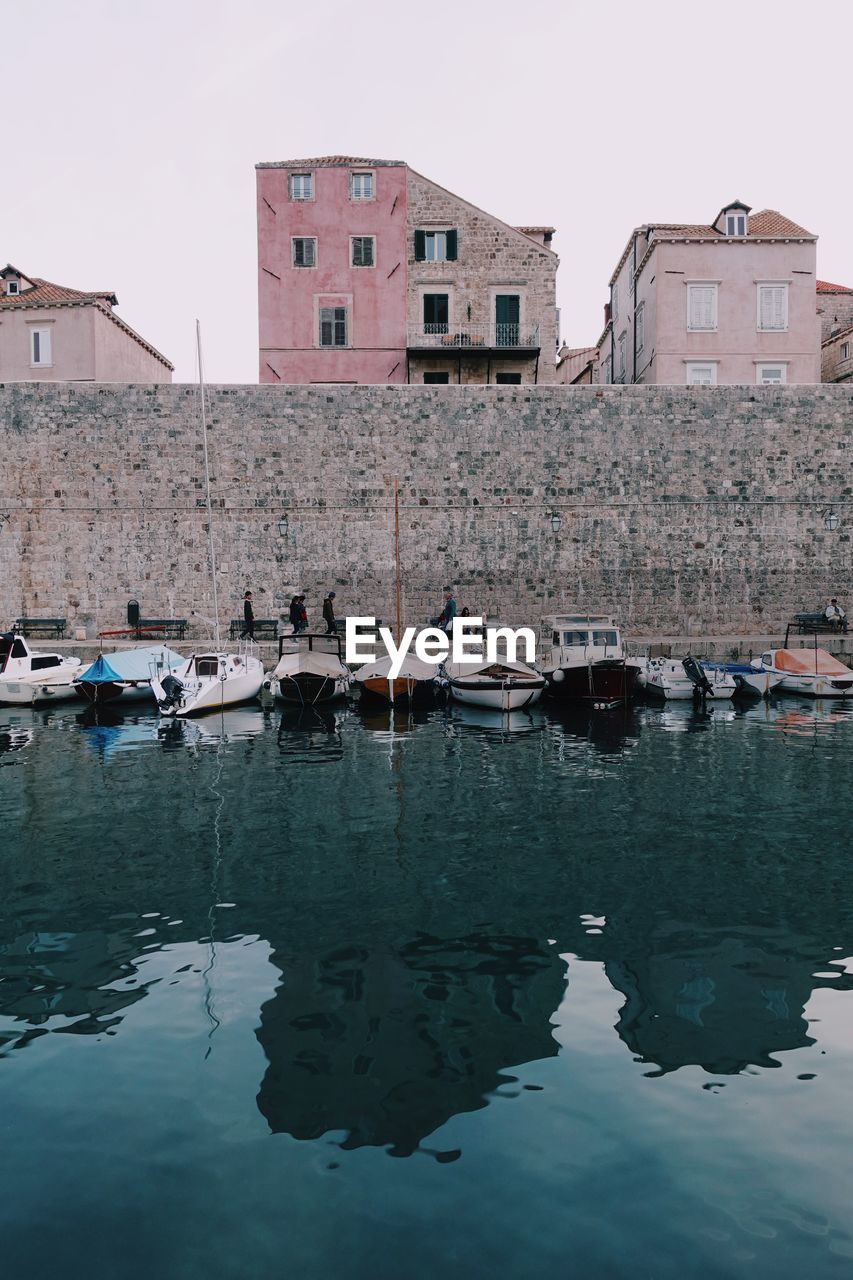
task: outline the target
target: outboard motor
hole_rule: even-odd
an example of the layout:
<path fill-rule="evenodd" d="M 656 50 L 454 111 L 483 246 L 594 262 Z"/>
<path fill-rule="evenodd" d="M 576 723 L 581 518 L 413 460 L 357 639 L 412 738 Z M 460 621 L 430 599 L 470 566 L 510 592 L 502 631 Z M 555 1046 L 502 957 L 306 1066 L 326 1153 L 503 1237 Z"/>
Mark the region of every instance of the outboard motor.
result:
<path fill-rule="evenodd" d="M 167 711 L 177 707 L 182 700 L 185 685 L 171 673 L 164 676 L 160 683 L 164 696 L 159 702 L 161 709 Z"/>
<path fill-rule="evenodd" d="M 693 684 L 695 696 L 703 698 L 708 695 L 713 696 L 713 689 L 704 670 L 696 659 L 691 654 L 682 661 L 683 669 Z"/>

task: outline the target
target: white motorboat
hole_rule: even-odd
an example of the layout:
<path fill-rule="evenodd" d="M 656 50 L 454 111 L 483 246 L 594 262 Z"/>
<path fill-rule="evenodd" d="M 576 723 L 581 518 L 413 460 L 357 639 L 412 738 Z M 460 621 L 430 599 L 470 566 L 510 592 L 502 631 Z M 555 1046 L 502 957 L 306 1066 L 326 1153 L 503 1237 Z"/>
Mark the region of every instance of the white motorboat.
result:
<path fill-rule="evenodd" d="M 736 687 L 734 696 L 748 698 L 766 698 L 783 678 L 781 674 L 763 670 L 759 671 L 753 666 L 747 663 L 727 662 L 703 662 L 702 666 L 705 671 L 722 671 L 732 675 Z"/>
<path fill-rule="evenodd" d="M 694 664 L 699 671 L 704 673 L 707 686 L 703 689 L 695 674 L 691 676 L 682 660 L 658 657 L 648 659 L 643 672 L 644 682 L 643 686 L 647 694 L 667 700 L 689 700 L 703 696 L 716 700 L 731 700 L 737 687 L 733 676 L 717 668 L 706 669 Z"/>
<path fill-rule="evenodd" d="M 343 661 L 341 639 L 336 634 L 305 634 L 280 637 L 279 643 L 279 661 L 263 684 L 277 700 L 292 705 L 309 707 L 345 696 L 352 682 L 352 675 Z"/>
<path fill-rule="evenodd" d="M 31 649 L 24 637 L 16 632 L 0 633 L 0 704 L 17 705 L 39 705 L 75 697 L 75 691 L 72 684 L 82 665 L 80 659 L 54 653 Z"/>
<path fill-rule="evenodd" d="M 757 671 L 780 676 L 778 690 L 818 698 L 853 698 L 853 671 L 825 650 L 815 647 L 799 649 L 780 648 L 767 651 L 753 661 L 752 665 Z"/>
<path fill-rule="evenodd" d="M 247 653 L 204 652 L 190 657 L 167 673 L 156 675 L 151 679 L 151 686 L 161 715 L 168 718 L 182 718 L 219 710 L 255 699 L 262 688 L 264 678 L 263 665 L 259 659 Z"/>
<path fill-rule="evenodd" d="M 521 709 L 532 705 L 539 700 L 545 687 L 545 677 L 523 663 L 498 660 L 492 663 L 484 662 L 473 665 L 469 663 L 445 663 L 441 681 L 447 688 L 451 697 L 457 702 L 504 712 Z"/>
<path fill-rule="evenodd" d="M 597 706 L 611 707 L 629 701 L 634 693 L 639 669 L 634 662 L 627 662 L 620 631 L 614 619 L 608 615 L 557 614 L 543 617 L 541 627 L 542 660 L 536 664 L 546 681 L 546 691 L 550 696 L 571 701 L 590 702 Z"/>
<path fill-rule="evenodd" d="M 165 674 L 183 664 L 186 658 L 163 645 L 152 647 L 140 647 L 100 655 L 92 665 L 77 674 L 74 680 L 74 689 L 89 702 L 100 704 L 113 703 L 120 698 L 122 705 L 134 700 L 150 700 L 154 697 L 151 685 L 152 676 Z"/>

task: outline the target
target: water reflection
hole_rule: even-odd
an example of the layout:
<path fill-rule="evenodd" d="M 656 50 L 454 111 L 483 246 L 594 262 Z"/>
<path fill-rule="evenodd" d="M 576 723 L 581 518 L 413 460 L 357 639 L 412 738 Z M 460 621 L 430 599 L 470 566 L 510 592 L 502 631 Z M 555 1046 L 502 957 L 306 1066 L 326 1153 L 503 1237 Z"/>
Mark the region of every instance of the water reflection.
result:
<path fill-rule="evenodd" d="M 471 734 L 481 740 L 496 739 L 508 741 L 521 735 L 535 734 L 542 731 L 546 723 L 546 718 L 540 707 L 534 706 L 529 709 L 503 711 L 466 705 L 451 700 L 446 713 L 446 721 L 450 735 Z"/>
<path fill-rule="evenodd" d="M 482 1108 L 489 1094 L 512 1077 L 506 1073 L 515 1065 L 556 1055 L 558 1047 L 550 1031 L 550 1017 L 565 992 L 561 964 L 533 938 L 476 933 L 456 939 L 421 935 L 389 951 L 353 943 L 325 953 L 294 956 L 274 951 L 272 960 L 282 968 L 283 980 L 274 998 L 263 1006 L 257 1035 L 269 1064 L 256 1101 L 272 1132 L 286 1132 L 299 1139 L 315 1139 L 330 1131 L 345 1130 L 344 1150 L 367 1145 L 390 1147 L 390 1155 L 408 1156 L 453 1115 Z M 458 1152 L 438 1152 L 445 1160 Z"/>

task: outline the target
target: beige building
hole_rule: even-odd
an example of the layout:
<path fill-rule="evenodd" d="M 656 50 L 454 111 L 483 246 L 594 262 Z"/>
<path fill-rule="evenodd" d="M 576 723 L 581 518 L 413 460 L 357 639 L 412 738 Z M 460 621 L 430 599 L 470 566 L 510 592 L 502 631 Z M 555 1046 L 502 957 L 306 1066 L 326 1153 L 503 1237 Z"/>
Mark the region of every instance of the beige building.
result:
<path fill-rule="evenodd" d="M 756 213 L 738 200 L 724 207 L 710 224 L 643 224 L 631 234 L 610 281 L 610 299 L 605 312 L 605 328 L 599 343 L 599 381 L 612 383 L 699 384 L 808 384 L 820 382 L 820 326 L 815 308 L 817 237 L 774 209 Z"/>
<path fill-rule="evenodd" d="M 845 382 L 853 380 L 853 322 L 846 327 L 836 331 L 821 344 L 821 373 L 823 382 Z"/>
<path fill-rule="evenodd" d="M 84 292 L 28 276 L 10 264 L 0 271 L 0 381 L 86 381 L 132 383 L 170 383 L 174 366 L 115 313 L 118 298 L 111 292 Z"/>
<path fill-rule="evenodd" d="M 556 371 L 556 381 L 563 385 L 584 385 L 596 381 L 598 356 L 598 348 L 594 347 L 572 348 L 564 345 L 559 349 Z"/>
<path fill-rule="evenodd" d="M 817 280 L 817 310 L 821 325 L 821 381 L 826 382 L 846 382 L 853 379 L 853 288 L 829 282 Z"/>

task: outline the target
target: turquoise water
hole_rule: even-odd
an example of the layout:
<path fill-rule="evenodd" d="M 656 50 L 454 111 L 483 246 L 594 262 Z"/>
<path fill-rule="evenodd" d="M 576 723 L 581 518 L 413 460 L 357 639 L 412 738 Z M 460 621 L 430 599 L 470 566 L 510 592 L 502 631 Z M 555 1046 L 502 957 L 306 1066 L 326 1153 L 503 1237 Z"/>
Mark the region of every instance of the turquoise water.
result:
<path fill-rule="evenodd" d="M 703 717 L 688 706 L 584 718 L 540 709 L 509 720 L 453 709 L 397 719 L 350 710 L 300 721 L 252 708 L 166 729 L 146 713 L 93 724 L 74 705 L 43 714 L 0 709 L 0 1236 L 6 1275 L 119 1278 L 399 1277 L 848 1277 L 853 1267 L 853 1225 L 848 1174 L 853 1126 L 853 900 L 850 894 L 852 709 L 787 700 L 741 712 L 724 706 Z"/>

